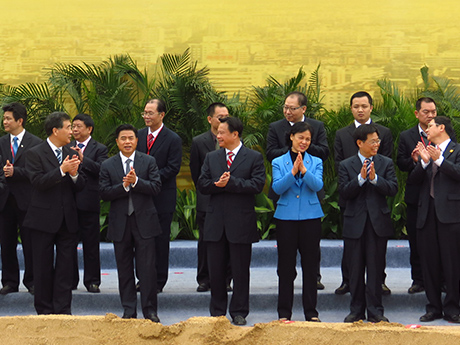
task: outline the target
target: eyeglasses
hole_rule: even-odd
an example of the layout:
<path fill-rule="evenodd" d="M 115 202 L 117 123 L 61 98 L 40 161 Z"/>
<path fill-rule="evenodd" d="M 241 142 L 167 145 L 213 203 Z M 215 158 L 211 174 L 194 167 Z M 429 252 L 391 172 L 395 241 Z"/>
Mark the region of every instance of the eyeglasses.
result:
<path fill-rule="evenodd" d="M 283 105 L 283 108 L 285 112 L 289 111 L 293 112 L 301 108 L 302 108 L 302 106 L 296 107 L 290 107 L 285 105 L 284 107 Z"/>
<path fill-rule="evenodd" d="M 142 112 L 141 115 L 143 118 L 149 117 L 152 117 L 158 113 L 156 113 L 151 111 L 149 112 Z"/>
<path fill-rule="evenodd" d="M 379 139 L 375 140 L 372 140 L 368 141 L 369 144 L 373 146 L 375 145 L 379 145 L 381 142 L 381 140 Z"/>

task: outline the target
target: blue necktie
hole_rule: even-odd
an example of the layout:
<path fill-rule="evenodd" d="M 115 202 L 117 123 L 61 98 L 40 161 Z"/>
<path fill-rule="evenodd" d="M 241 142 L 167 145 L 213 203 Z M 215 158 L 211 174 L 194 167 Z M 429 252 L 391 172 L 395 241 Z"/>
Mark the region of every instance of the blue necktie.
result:
<path fill-rule="evenodd" d="M 13 139 L 13 164 L 18 150 L 18 137 L 15 136 Z"/>
<path fill-rule="evenodd" d="M 60 165 L 62 162 L 62 150 L 60 149 L 56 149 L 55 152 L 56 152 L 56 156 Z"/>
<path fill-rule="evenodd" d="M 84 149 L 83 148 L 85 145 L 82 143 L 78 143 L 77 145 L 80 149 Z"/>
<path fill-rule="evenodd" d="M 369 180 L 369 176 L 371 168 L 371 164 L 372 160 L 368 158 L 367 157 L 364 161 L 366 164 L 366 179 Z"/>

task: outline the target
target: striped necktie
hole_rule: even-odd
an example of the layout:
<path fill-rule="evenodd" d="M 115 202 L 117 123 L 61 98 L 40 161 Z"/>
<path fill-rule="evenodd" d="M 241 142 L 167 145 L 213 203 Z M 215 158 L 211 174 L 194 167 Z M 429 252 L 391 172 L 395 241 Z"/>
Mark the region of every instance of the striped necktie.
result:
<path fill-rule="evenodd" d="M 227 167 L 229 170 L 231 166 L 233 161 L 234 153 L 231 151 L 229 151 L 227 155 Z"/>

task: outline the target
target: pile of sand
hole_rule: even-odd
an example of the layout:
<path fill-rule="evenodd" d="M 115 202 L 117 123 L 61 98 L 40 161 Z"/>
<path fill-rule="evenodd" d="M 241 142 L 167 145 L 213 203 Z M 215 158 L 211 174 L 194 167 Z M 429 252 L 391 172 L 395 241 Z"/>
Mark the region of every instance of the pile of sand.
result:
<path fill-rule="evenodd" d="M 277 321 L 264 324 L 257 324 L 253 327 L 237 327 L 232 325 L 227 318 L 195 317 L 183 322 L 169 326 L 165 326 L 146 320 L 123 320 L 112 313 L 105 316 L 46 316 L 0 317 L 0 345 L 19 344 L 63 344 L 67 345 L 78 344 L 111 344 L 185 344 L 189 345 L 200 344 L 258 344 L 262 345 L 281 344 L 338 344 L 342 345 L 355 344 L 394 344 L 416 345 L 426 344 L 447 345 L 460 343 L 460 328 L 447 326 L 425 327 L 409 329 L 400 324 L 366 324 L 362 322 L 350 324 L 294 322 L 284 323 Z"/>

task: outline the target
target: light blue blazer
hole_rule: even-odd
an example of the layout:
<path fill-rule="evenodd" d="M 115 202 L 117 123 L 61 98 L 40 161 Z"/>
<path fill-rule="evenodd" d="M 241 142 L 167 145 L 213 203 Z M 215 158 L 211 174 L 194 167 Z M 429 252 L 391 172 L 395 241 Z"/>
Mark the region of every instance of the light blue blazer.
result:
<path fill-rule="evenodd" d="M 322 160 L 305 152 L 304 161 L 304 165 L 307 170 L 303 178 L 297 178 L 293 176 L 291 172 L 293 165 L 289 150 L 287 153 L 273 160 L 272 164 L 273 176 L 273 182 L 272 187 L 275 193 L 280 195 L 274 217 L 281 220 L 303 220 L 320 218 L 324 216 L 317 194 L 323 186 L 322 175 L 323 169 Z"/>

